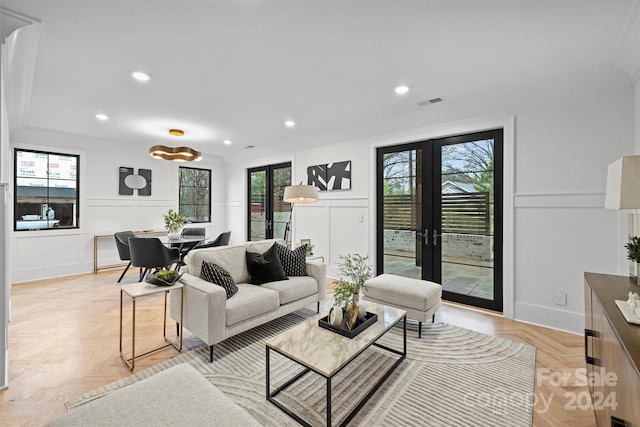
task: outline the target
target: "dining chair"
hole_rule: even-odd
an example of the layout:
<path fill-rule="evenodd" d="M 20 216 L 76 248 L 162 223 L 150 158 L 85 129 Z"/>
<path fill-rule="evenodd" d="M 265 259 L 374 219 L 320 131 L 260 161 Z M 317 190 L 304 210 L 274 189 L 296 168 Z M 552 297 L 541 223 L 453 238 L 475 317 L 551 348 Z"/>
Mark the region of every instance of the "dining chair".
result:
<path fill-rule="evenodd" d="M 220 234 L 217 238 L 212 241 L 208 243 L 202 243 L 198 245 L 195 246 L 194 249 L 200 249 L 212 247 L 222 246 L 226 246 L 229 244 L 230 240 L 231 231 L 227 231 Z"/>
<path fill-rule="evenodd" d="M 140 281 L 142 281 L 147 273 L 152 268 L 158 270 L 165 268 L 171 268 L 172 265 L 180 262 L 180 250 L 177 248 L 167 248 L 159 238 L 152 238 L 134 237 L 129 239 L 129 243 L 131 255 L 131 265 L 141 268 Z"/>
<path fill-rule="evenodd" d="M 205 236 L 206 234 L 206 230 L 205 228 L 197 227 L 190 227 L 188 228 L 184 228 L 181 233 L 182 236 Z"/>
<path fill-rule="evenodd" d="M 129 262 L 122 273 L 117 282 L 120 283 L 126 273 L 131 265 L 132 265 L 131 260 L 129 241 L 128 241 L 130 237 L 135 237 L 135 234 L 131 231 L 122 231 L 114 234 L 115 241 L 119 256 L 122 261 L 129 261 Z"/>

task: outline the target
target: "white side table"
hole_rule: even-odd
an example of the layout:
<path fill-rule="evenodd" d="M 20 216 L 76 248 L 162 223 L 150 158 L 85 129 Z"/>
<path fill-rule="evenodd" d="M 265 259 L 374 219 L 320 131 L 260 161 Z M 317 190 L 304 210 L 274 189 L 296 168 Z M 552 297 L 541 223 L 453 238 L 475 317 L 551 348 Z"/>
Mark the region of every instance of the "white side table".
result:
<path fill-rule="evenodd" d="M 320 255 L 309 255 L 311 256 L 306 256 L 306 260 L 308 261 L 317 260 L 321 260 L 324 264 L 324 256 Z"/>
<path fill-rule="evenodd" d="M 177 282 L 173 285 L 169 286 L 159 286 L 144 282 L 140 282 L 121 286 L 120 299 L 120 318 L 119 347 L 120 355 L 133 372 L 135 364 L 135 359 L 142 357 L 166 347 L 173 346 L 179 353 L 182 349 L 183 329 L 182 331 L 183 319 L 184 289 L 182 284 Z M 135 330 L 136 298 L 155 294 L 165 292 L 164 299 L 163 334 L 164 339 L 168 344 L 146 352 L 137 356 L 135 354 Z M 167 339 L 166 334 L 167 298 L 169 291 L 180 289 L 181 297 L 179 346 Z M 126 294 L 132 299 L 132 341 L 131 358 L 128 358 L 123 352 L 122 340 L 123 334 L 123 295 Z"/>

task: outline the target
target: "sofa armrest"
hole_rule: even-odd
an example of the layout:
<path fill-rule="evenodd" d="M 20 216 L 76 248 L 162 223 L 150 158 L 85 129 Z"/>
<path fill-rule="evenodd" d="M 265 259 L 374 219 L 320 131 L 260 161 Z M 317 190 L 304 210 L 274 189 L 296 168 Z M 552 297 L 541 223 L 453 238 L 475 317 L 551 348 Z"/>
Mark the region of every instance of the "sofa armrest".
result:
<path fill-rule="evenodd" d="M 324 263 L 312 261 L 307 261 L 306 264 L 307 275 L 316 279 L 318 285 L 319 301 L 324 300 L 326 295 L 326 266 Z"/>
<path fill-rule="evenodd" d="M 184 302 L 183 325 L 188 330 L 209 345 L 215 344 L 225 339 L 226 319 L 226 291 L 222 287 L 186 273 L 181 276 L 180 282 L 184 285 Z M 180 290 L 171 291 L 170 308 L 171 318 L 178 322 L 180 318 Z"/>

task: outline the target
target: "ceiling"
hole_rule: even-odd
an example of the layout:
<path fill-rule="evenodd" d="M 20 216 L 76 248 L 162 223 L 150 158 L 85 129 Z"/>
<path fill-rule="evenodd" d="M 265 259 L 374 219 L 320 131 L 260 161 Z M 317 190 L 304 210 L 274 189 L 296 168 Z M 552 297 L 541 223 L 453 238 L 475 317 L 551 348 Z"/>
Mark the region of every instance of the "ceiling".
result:
<path fill-rule="evenodd" d="M 27 126 L 113 141 L 139 145 L 141 150 L 155 144 L 189 145 L 204 152 L 223 156 L 246 155 L 245 146 L 254 146 L 257 154 L 346 141 L 428 124 L 448 109 L 464 112 L 464 106 L 482 102 L 488 112 L 509 96 L 541 98 L 556 91 L 548 82 L 580 82 L 577 91 L 595 77 L 613 74 L 631 86 L 631 78 L 615 66 L 628 43 L 630 22 L 635 23 L 635 1 L 316 1 L 2 1 L 3 7 L 38 20 L 42 25 Z M 129 75 L 136 70 L 147 72 L 152 79 L 144 84 L 136 81 Z M 179 140 L 168 135 L 168 128 L 182 128 L 186 135 Z M 416 103 L 437 97 L 444 97 L 444 102 L 420 107 Z M 395 86 L 407 84 L 411 91 L 402 97 L 394 93 Z M 108 114 L 108 121 L 96 120 L 95 113 Z M 286 128 L 282 122 L 295 119 L 296 127 Z M 228 147 L 222 143 L 225 138 L 234 142 Z"/>

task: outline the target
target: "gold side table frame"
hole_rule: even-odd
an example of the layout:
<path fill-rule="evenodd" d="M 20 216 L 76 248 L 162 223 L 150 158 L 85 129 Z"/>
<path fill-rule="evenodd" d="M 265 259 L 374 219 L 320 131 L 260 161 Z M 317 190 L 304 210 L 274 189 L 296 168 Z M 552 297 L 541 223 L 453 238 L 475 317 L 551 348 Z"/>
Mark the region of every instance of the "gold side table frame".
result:
<path fill-rule="evenodd" d="M 170 346 L 174 347 L 180 353 L 183 345 L 183 323 L 184 301 L 184 287 L 180 282 L 170 286 L 159 286 L 144 282 L 140 282 L 121 286 L 120 295 L 120 317 L 119 340 L 119 349 L 120 355 L 132 372 L 135 366 L 135 360 Z M 167 344 L 136 356 L 135 351 L 135 340 L 136 336 L 135 329 L 136 303 L 136 299 L 145 296 L 156 294 L 164 291 L 163 337 Z M 167 315 L 167 296 L 170 291 L 179 289 L 181 295 L 180 312 L 179 345 L 167 339 L 166 333 Z M 131 356 L 130 358 L 125 355 L 123 351 L 123 297 L 126 293 L 132 300 L 132 333 Z"/>

